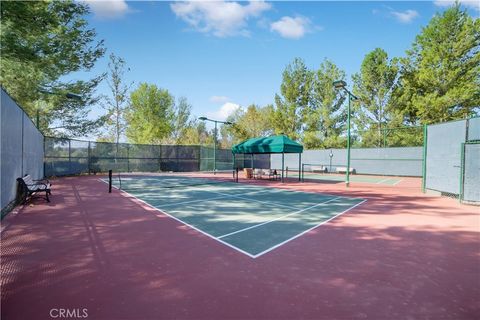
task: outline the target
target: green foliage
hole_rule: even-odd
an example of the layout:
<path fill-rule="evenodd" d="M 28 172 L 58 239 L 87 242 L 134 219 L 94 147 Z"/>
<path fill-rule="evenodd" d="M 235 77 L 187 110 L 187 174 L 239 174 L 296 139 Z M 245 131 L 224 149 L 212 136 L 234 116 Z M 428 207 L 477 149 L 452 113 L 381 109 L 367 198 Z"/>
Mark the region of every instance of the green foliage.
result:
<path fill-rule="evenodd" d="M 287 66 L 283 73 L 283 78 L 280 91 L 281 95 L 275 94 L 275 103 L 276 107 L 272 116 L 274 131 L 277 134 L 285 134 L 296 141 L 301 137 L 301 133 L 306 110 L 311 102 L 311 98 L 314 75 L 312 71 L 308 69 L 302 59 L 296 58 L 292 63 Z"/>
<path fill-rule="evenodd" d="M 186 127 L 182 136 L 181 144 L 188 145 L 213 145 L 213 135 L 207 131 L 206 126 L 204 122 L 199 122 L 192 120 L 191 124 L 187 127 Z"/>
<path fill-rule="evenodd" d="M 134 143 L 155 144 L 160 144 L 162 140 L 168 137 L 172 130 L 172 121 L 174 117 L 174 98 L 167 90 L 159 88 L 155 84 L 140 83 L 137 89 L 131 92 L 130 99 L 131 103 L 126 114 L 127 125 L 126 134 L 127 138 Z"/>
<path fill-rule="evenodd" d="M 105 137 L 107 141 L 118 143 L 126 128 L 125 114 L 128 104 L 128 91 L 132 84 L 126 84 L 124 80 L 126 69 L 126 62 L 120 57 L 116 56 L 112 53 L 110 56 L 110 60 L 108 66 L 109 71 L 108 73 L 107 82 L 112 96 L 106 98 L 107 119 L 106 123 L 107 129 L 107 136 Z"/>
<path fill-rule="evenodd" d="M 87 21 L 83 17 L 88 14 L 88 6 L 80 2 L 66 1 L 3 1 L 0 7 L 0 17 L 2 22 L 0 26 L 0 54 L 2 62 L 0 66 L 0 83 L 34 120 L 38 111 L 41 118 L 41 128 L 44 133 L 77 136 L 90 132 L 101 124 L 103 119 L 92 121 L 87 119 L 90 106 L 98 102 L 98 97 L 94 96 L 94 91 L 104 75 L 97 76 L 87 81 L 63 81 L 64 77 L 74 72 L 89 71 L 104 53 L 103 41 L 95 41 L 96 34 L 93 29 L 88 29 Z M 80 101 L 67 100 L 64 95 L 68 92 L 72 92 L 82 97 Z M 54 95 L 43 95 L 38 89 L 44 89 L 54 93 Z"/>
<path fill-rule="evenodd" d="M 235 124 L 233 125 L 223 125 L 221 128 L 222 142 L 222 146 L 229 147 L 242 141 L 250 138 L 271 135 L 273 132 L 271 121 L 273 110 L 273 106 L 269 105 L 262 107 L 252 104 L 245 110 L 239 108 L 226 120 Z M 232 139 L 228 139 L 228 135 L 232 137 Z"/>
<path fill-rule="evenodd" d="M 304 110 L 303 120 L 305 125 L 303 135 L 303 144 L 307 149 L 322 148 L 340 148 L 345 146 L 346 141 L 342 134 L 344 130 L 346 121 L 346 113 L 341 110 L 343 99 L 340 92 L 334 89 L 332 85 L 333 81 L 345 79 L 345 72 L 341 70 L 332 62 L 326 58 L 315 73 L 313 81 L 313 88 L 311 97 L 311 101 Z"/>
<path fill-rule="evenodd" d="M 423 126 L 404 126 L 400 127 L 383 128 L 379 131 L 376 127 L 371 129 L 363 130 L 352 130 L 352 146 L 365 148 L 374 147 L 402 147 L 423 146 Z"/>
<path fill-rule="evenodd" d="M 345 72 L 341 70 L 332 62 L 326 59 L 322 63 L 317 71 L 311 70 L 306 67 L 302 59 L 297 58 L 283 71 L 283 81 L 281 87 L 281 96 L 275 95 L 276 107 L 272 109 L 270 119 L 273 119 L 273 123 L 269 120 L 267 124 L 273 125 L 273 130 L 276 134 L 283 133 L 296 140 L 300 140 L 306 148 L 324 148 L 341 147 L 345 145 L 345 139 L 341 134 L 345 130 L 346 114 L 342 109 L 343 98 L 340 92 L 334 90 L 332 84 L 334 80 L 345 80 Z"/>
<path fill-rule="evenodd" d="M 352 105 L 355 116 L 353 121 L 357 128 L 364 131 L 361 137 L 370 146 L 381 146 L 383 142 L 382 128 L 392 126 L 392 121 L 395 117 L 391 97 L 394 90 L 398 74 L 398 69 L 396 59 L 389 60 L 387 53 L 383 49 L 377 48 L 366 55 L 362 63 L 360 73 L 353 75 L 354 87 L 353 92 L 361 101 Z M 376 128 L 378 130 L 367 130 Z"/>
<path fill-rule="evenodd" d="M 210 139 L 204 123 L 197 122 L 191 118 L 191 106 L 185 97 L 180 97 L 177 104 L 174 98 L 167 90 L 159 88 L 152 84 L 141 83 L 136 90 L 131 93 L 130 99 L 131 103 L 126 112 L 127 127 L 126 131 L 126 135 L 129 141 L 136 143 L 159 144 L 169 144 L 198 145 L 204 143 Z"/>
<path fill-rule="evenodd" d="M 405 58 L 401 59 L 401 72 L 400 83 L 396 93 L 396 102 L 404 117 L 405 121 L 416 124 L 421 123 L 434 123 L 464 118 L 470 115 L 479 113 L 480 93 L 480 19 L 474 19 L 458 4 L 433 17 L 429 23 L 416 38 Z"/>
<path fill-rule="evenodd" d="M 192 106 L 190 105 L 185 97 L 181 97 L 178 99 L 178 103 L 173 106 L 173 116 L 171 126 L 172 130 L 168 139 L 163 141 L 172 144 L 184 144 L 185 135 L 187 134 L 187 130 L 191 128 L 194 130 L 189 133 L 190 135 L 196 130 L 193 125 L 193 120 L 191 120 L 191 112 Z"/>

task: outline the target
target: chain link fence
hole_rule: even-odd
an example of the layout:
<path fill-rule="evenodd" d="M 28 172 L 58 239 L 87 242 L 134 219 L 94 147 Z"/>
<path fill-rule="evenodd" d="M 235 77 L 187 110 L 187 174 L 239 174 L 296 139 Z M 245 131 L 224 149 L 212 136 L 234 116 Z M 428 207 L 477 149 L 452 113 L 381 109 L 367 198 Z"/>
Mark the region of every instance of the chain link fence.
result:
<path fill-rule="evenodd" d="M 45 137 L 45 176 L 59 176 L 85 174 L 92 174 L 106 172 L 111 169 L 120 172 L 182 172 L 211 171 L 215 169 L 219 171 L 233 170 L 233 157 L 230 149 L 216 149 L 214 158 L 214 148 L 194 145 L 152 145 L 83 141 L 79 140 Z M 269 166 L 270 160 L 268 155 L 256 159 L 256 165 Z M 237 158 L 237 165 L 242 169 L 245 165 L 245 161 Z"/>
<path fill-rule="evenodd" d="M 422 147 L 399 147 L 397 148 L 351 148 L 351 156 L 350 167 L 356 174 L 384 175 L 399 176 L 414 176 L 421 177 L 422 173 Z M 302 162 L 306 169 L 311 168 L 325 168 L 327 172 L 336 172 L 338 168 L 347 166 L 347 149 L 324 149 L 322 150 L 307 150 L 302 153 Z M 299 165 L 298 155 L 294 154 L 285 154 L 285 165 L 290 170 L 295 171 L 300 170 Z M 281 168 L 281 154 L 272 155 L 272 168 Z"/>
<path fill-rule="evenodd" d="M 214 171 L 214 159 L 216 160 L 216 170 L 221 171 L 227 171 L 237 167 L 240 171 L 246 168 L 251 168 L 270 169 L 270 154 L 257 154 L 253 155 L 247 154 L 235 154 L 235 166 L 233 163 L 233 155 L 230 149 L 216 150 L 216 156 L 214 157 L 214 149 L 210 147 L 201 147 L 201 171 Z"/>
<path fill-rule="evenodd" d="M 403 127 L 385 128 L 381 127 L 377 128 L 374 127 L 366 130 L 362 130 L 352 129 L 352 147 L 357 148 L 380 148 L 403 147 L 419 147 L 423 145 L 423 126 L 405 126 Z"/>

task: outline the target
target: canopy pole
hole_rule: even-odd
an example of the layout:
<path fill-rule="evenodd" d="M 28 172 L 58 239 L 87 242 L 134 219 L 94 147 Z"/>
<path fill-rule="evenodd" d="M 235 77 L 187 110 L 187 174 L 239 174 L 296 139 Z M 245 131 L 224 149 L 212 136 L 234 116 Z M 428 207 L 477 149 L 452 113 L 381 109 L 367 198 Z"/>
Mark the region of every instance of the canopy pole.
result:
<path fill-rule="evenodd" d="M 252 152 L 251 157 L 251 167 L 253 170 L 254 166 L 253 168 L 254 159 L 254 156 Z"/>
<path fill-rule="evenodd" d="M 299 153 L 299 164 L 298 169 L 299 167 L 298 172 L 298 178 L 300 182 L 301 180 L 301 153 Z"/>
<path fill-rule="evenodd" d="M 235 177 L 236 167 L 236 157 L 234 152 L 233 154 L 233 165 L 232 163 L 233 168 L 232 168 L 234 173 L 233 173 Z"/>
<path fill-rule="evenodd" d="M 281 180 L 283 184 L 284 181 L 284 152 L 282 152 L 282 173 Z"/>

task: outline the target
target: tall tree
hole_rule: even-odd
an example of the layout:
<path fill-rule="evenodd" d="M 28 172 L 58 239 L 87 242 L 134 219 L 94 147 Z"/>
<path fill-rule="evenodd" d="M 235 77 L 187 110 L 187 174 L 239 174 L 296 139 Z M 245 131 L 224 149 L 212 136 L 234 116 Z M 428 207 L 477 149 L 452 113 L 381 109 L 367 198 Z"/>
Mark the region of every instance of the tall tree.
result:
<path fill-rule="evenodd" d="M 128 140 L 134 143 L 138 143 L 159 144 L 172 133 L 172 128 L 171 124 L 173 118 L 174 98 L 167 90 L 159 88 L 155 84 L 140 83 L 137 89 L 130 93 L 130 105 L 126 114 L 127 125 L 126 134 Z"/>
<path fill-rule="evenodd" d="M 108 64 L 108 71 L 107 82 L 110 89 L 111 96 L 106 98 L 107 120 L 107 139 L 118 144 L 126 128 L 125 114 L 128 104 L 128 91 L 132 85 L 126 83 L 124 78 L 125 76 L 125 72 L 130 70 L 126 66 L 125 60 L 112 53 L 110 56 L 110 60 Z"/>
<path fill-rule="evenodd" d="M 396 92 L 396 102 L 403 112 L 405 121 L 416 124 L 423 123 L 430 123 L 453 120 L 479 113 L 480 93 L 480 19 L 473 19 L 466 10 L 462 10 L 458 2 L 453 6 L 440 14 L 436 14 L 416 38 L 406 57 L 401 60 L 401 74 L 399 86 Z"/>
<path fill-rule="evenodd" d="M 377 48 L 365 56 L 359 73 L 353 75 L 354 86 L 353 90 L 355 95 L 360 99 L 361 103 L 355 104 L 355 123 L 361 134 L 360 139 L 374 146 L 381 146 L 383 139 L 382 129 L 386 128 L 392 120 L 393 114 L 391 97 L 397 80 L 398 70 L 396 59 L 390 60 L 386 52 L 383 49 Z"/>
<path fill-rule="evenodd" d="M 181 144 L 192 145 L 212 145 L 214 140 L 213 139 L 213 134 L 209 133 L 204 122 L 202 121 L 199 122 L 195 120 L 192 120 L 191 124 L 186 128 L 184 132 L 182 137 Z"/>
<path fill-rule="evenodd" d="M 104 78 L 103 74 L 86 81 L 65 81 L 65 76 L 77 71 L 90 71 L 96 62 L 104 53 L 103 41 L 96 41 L 96 32 L 88 27 L 88 23 L 84 18 L 89 12 L 88 6 L 82 2 L 72 1 L 6 1 L 0 5 L 0 17 L 2 22 L 0 26 L 0 55 L 2 62 L 0 66 L 0 83 L 16 100 L 33 119 L 38 111 L 42 118 L 42 131 L 49 134 L 61 132 L 73 136 L 83 135 L 97 127 L 102 122 L 89 120 L 88 115 L 91 106 L 97 103 L 99 99 L 94 93 L 98 83 Z M 79 100 L 65 99 L 66 92 L 72 92 L 82 96 Z M 40 91 L 47 91 L 55 94 L 45 94 Z"/>
<path fill-rule="evenodd" d="M 275 133 L 283 133 L 294 139 L 299 139 L 302 131 L 305 112 L 311 102 L 311 95 L 313 80 L 313 72 L 309 70 L 302 59 L 296 58 L 292 63 L 287 66 L 282 74 L 283 78 L 280 91 L 281 95 L 275 94 L 275 103 L 276 107 L 272 117 Z"/>
<path fill-rule="evenodd" d="M 344 100 L 340 92 L 334 89 L 332 82 L 338 80 L 345 80 L 345 72 L 337 67 L 334 63 L 326 58 L 315 73 L 313 82 L 312 103 L 305 109 L 304 118 L 305 127 L 304 132 L 303 142 L 306 148 L 329 148 L 344 147 L 346 139 L 341 134 L 345 130 L 346 114 L 341 108 L 342 104 Z"/>
<path fill-rule="evenodd" d="M 220 130 L 222 137 L 222 147 L 230 147 L 231 145 L 250 138 L 256 137 L 267 136 L 273 134 L 273 127 L 271 122 L 271 118 L 273 111 L 273 106 L 269 105 L 262 107 L 252 104 L 245 110 L 239 107 L 227 120 L 233 123 L 233 125 L 223 125 Z"/>
<path fill-rule="evenodd" d="M 169 137 L 164 142 L 175 144 L 184 144 L 184 138 L 188 128 L 191 128 L 193 125 L 193 121 L 191 118 L 191 112 L 192 106 L 188 102 L 188 100 L 184 97 L 180 97 L 177 103 L 173 105 L 173 110 L 171 122 L 171 126 L 172 130 Z"/>

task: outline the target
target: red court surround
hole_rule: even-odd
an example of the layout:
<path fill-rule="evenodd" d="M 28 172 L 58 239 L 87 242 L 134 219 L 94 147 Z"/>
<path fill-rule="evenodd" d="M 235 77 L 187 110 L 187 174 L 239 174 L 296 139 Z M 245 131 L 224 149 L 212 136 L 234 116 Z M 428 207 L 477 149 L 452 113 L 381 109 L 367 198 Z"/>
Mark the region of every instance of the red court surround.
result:
<path fill-rule="evenodd" d="M 88 319 L 357 319 L 480 319 L 480 208 L 459 204 L 454 200 L 420 194 L 419 179 L 406 178 L 395 187 L 354 183 L 348 190 L 343 183 L 312 183 L 255 181 L 254 183 L 305 191 L 366 198 L 367 202 L 332 221 L 256 259 L 249 258 L 114 190 L 112 194 L 107 194 L 107 185 L 98 181 L 98 176 L 64 178 L 53 180 L 51 203 L 35 200 L 34 205 L 19 208 L 2 221 L 1 248 L 1 319 L 61 319 L 49 317 L 52 309 L 87 310 Z"/>

